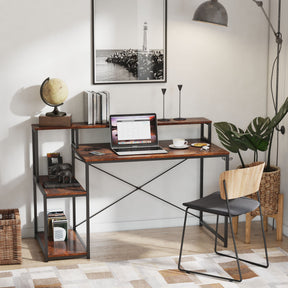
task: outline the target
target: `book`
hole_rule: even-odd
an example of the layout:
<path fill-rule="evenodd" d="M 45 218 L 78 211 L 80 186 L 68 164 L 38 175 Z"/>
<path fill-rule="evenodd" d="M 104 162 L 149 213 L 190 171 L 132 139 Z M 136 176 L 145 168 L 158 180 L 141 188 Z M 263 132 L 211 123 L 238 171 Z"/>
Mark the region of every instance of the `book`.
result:
<path fill-rule="evenodd" d="M 107 124 L 109 122 L 110 108 L 110 93 L 107 91 L 104 91 L 100 92 L 102 96 L 102 122 L 103 124 Z"/>
<path fill-rule="evenodd" d="M 89 124 L 93 124 L 93 91 L 85 91 L 83 92 L 84 104 L 84 121 L 88 123 Z"/>
<path fill-rule="evenodd" d="M 85 91 L 83 92 L 84 102 L 84 121 L 88 124 L 106 124 L 109 122 L 110 108 L 110 93 L 107 91 Z"/>
<path fill-rule="evenodd" d="M 94 114 L 94 123 L 92 124 L 102 124 L 102 94 L 98 92 L 94 92 L 94 104 L 93 108 Z"/>

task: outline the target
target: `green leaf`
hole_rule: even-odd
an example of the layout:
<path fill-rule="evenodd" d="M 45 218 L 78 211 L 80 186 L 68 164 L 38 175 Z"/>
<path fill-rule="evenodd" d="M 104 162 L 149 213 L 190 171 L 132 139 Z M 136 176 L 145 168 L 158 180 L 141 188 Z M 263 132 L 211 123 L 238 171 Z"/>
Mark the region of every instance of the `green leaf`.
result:
<path fill-rule="evenodd" d="M 270 131 L 271 130 L 272 130 L 277 127 L 279 123 L 280 123 L 287 113 L 288 111 L 288 96 L 280 108 L 278 112 L 272 119 L 269 126 L 269 129 L 270 130 L 266 132 L 271 134 L 273 131 Z"/>
<path fill-rule="evenodd" d="M 247 139 L 250 143 L 253 148 L 248 147 L 254 151 L 266 151 L 268 148 L 271 135 L 271 133 L 269 133 L 270 129 L 270 124 L 271 122 L 269 117 L 264 118 L 262 117 L 257 117 L 252 120 L 252 121 L 248 126 L 246 131 L 248 134 Z"/>
<path fill-rule="evenodd" d="M 219 139 L 223 146 L 228 150 L 233 153 L 239 153 L 239 150 L 244 150 L 245 152 L 248 148 L 240 139 L 240 138 L 236 136 L 245 132 L 241 128 L 238 129 L 234 124 L 226 122 L 218 122 L 213 124 L 216 130 Z"/>

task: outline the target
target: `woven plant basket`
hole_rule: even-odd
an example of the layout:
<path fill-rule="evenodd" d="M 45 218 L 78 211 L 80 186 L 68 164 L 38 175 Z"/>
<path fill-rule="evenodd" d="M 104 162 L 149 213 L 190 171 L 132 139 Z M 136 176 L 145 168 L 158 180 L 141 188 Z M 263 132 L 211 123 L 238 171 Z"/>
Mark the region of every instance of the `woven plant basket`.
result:
<path fill-rule="evenodd" d="M 21 233 L 21 226 L 20 215 L 18 209 L 6 209 L 4 210 L 0 210 L 0 264 L 20 264 L 22 260 L 22 256 Z"/>
<path fill-rule="evenodd" d="M 275 166 L 270 167 L 274 170 L 270 172 L 263 172 L 263 174 L 260 185 L 260 200 L 262 211 L 263 216 L 274 215 L 272 214 L 277 214 L 278 210 L 278 199 L 280 191 L 280 168 Z M 254 216 L 259 215 L 259 209 L 254 210 L 256 211 L 251 212 L 251 215 Z M 258 200 L 257 197 L 257 193 L 251 195 L 252 198 Z M 253 164 L 251 164 L 247 166 L 253 166 Z"/>

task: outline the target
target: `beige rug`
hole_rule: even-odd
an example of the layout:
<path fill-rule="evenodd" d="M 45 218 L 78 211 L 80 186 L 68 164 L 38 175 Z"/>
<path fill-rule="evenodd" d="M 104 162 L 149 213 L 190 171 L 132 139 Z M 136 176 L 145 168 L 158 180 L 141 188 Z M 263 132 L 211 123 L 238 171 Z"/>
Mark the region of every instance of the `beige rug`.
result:
<path fill-rule="evenodd" d="M 125 288 L 158 288 L 162 287 L 185 288 L 193 287 L 208 288 L 245 287 L 258 288 L 258 287 L 288 288 L 288 253 L 279 248 L 272 248 L 268 250 L 270 263 L 270 267 L 266 269 L 247 264 L 243 264 L 242 269 L 244 280 L 240 283 L 232 283 L 228 281 L 220 281 L 213 278 L 194 275 L 189 275 L 178 271 L 177 266 L 178 256 L 146 259 L 142 259 L 117 262 L 97 263 L 91 260 L 89 264 L 83 264 L 64 266 L 47 266 L 32 268 L 11 270 L 0 272 L 0 287 L 10 288 L 15 287 L 28 288 L 32 287 L 39 288 L 91 288 L 95 287 L 108 288 L 118 287 Z M 215 254 L 197 254 L 189 256 L 183 256 L 183 266 L 188 269 L 194 269 L 227 276 L 230 275 L 235 276 L 235 263 L 228 258 L 216 256 Z M 254 250 L 242 251 L 241 257 L 264 263 L 264 254 L 262 250 Z"/>

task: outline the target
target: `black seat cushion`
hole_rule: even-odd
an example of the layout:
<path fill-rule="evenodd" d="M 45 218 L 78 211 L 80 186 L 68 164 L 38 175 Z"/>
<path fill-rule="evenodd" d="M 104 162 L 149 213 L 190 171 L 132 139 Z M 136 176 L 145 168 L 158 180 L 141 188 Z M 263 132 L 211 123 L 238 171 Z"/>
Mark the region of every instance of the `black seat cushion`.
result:
<path fill-rule="evenodd" d="M 220 192 L 218 191 L 209 195 L 194 201 L 183 203 L 183 205 L 192 209 L 225 216 L 229 216 L 226 200 L 223 200 L 220 196 Z M 231 216 L 238 216 L 252 211 L 259 207 L 259 202 L 250 198 L 244 197 L 229 200 L 229 204 Z"/>

